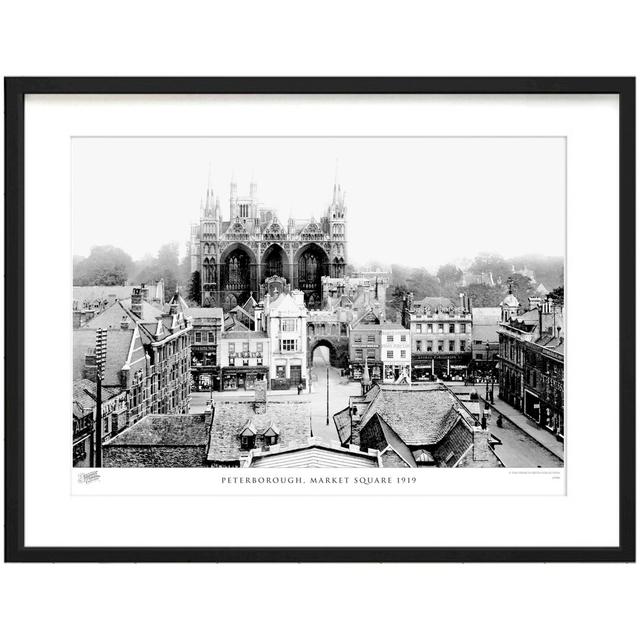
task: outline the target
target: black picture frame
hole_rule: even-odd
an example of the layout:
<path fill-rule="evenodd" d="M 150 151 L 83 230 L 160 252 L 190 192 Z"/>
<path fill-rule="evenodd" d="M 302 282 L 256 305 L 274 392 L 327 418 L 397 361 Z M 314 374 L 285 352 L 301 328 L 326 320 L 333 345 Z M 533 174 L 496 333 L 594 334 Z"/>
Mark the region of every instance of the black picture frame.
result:
<path fill-rule="evenodd" d="M 635 203 L 635 77 L 359 77 L 221 77 L 215 78 L 171 77 L 26 77 L 5 79 L 5 507 L 5 561 L 12 562 L 635 562 Z M 168 547 L 26 547 L 24 537 L 25 496 L 24 489 L 25 448 L 24 443 L 24 266 L 25 253 L 24 216 L 25 96 L 29 94 L 450 94 L 615 94 L 619 97 L 620 297 L 625 307 L 619 322 L 620 339 L 619 508 L 619 545 L 615 547 L 295 547 Z"/>

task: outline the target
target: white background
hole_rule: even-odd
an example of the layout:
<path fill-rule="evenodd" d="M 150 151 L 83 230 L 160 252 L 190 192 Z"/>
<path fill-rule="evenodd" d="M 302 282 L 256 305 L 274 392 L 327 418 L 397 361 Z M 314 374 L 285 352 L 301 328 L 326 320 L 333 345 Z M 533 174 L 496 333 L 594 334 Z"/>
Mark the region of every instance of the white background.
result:
<path fill-rule="evenodd" d="M 447 11 L 445 3 L 328 2 L 308 6 L 301 3 L 224 4 L 220 10 L 206 9 L 208 3 L 110 3 L 94 10 L 83 3 L 15 3 L 1 17 L 0 57 L 4 75 L 349 75 L 638 75 L 637 16 L 632 2 L 545 2 L 517 5 L 511 2 L 458 2 Z M 65 566 L 2 567 L 2 617 L 11 637 L 180 637 L 317 637 L 338 636 L 401 637 L 408 635 L 544 638 L 629 636 L 637 626 L 638 566 L 492 566 L 482 565 L 428 566 Z M 261 594 L 271 595 L 277 603 L 273 615 L 247 614 L 247 598 L 257 603 Z M 101 617 L 91 611 L 99 600 L 103 605 Z"/>

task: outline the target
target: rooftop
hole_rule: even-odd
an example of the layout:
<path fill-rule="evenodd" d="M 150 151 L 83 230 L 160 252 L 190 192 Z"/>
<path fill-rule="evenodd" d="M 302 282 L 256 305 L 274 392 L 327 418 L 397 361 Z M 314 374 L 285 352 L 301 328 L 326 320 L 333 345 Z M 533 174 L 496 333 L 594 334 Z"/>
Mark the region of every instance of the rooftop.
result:
<path fill-rule="evenodd" d="M 305 445 L 311 432 L 311 404 L 307 401 L 268 401 L 264 413 L 256 413 L 254 401 L 243 400 L 237 401 L 219 401 L 214 402 L 214 416 L 211 432 L 208 459 L 212 461 L 237 461 L 245 452 L 241 450 L 241 433 L 248 425 L 257 434 L 263 433 L 273 425 L 279 430 L 278 443 L 282 446 Z"/>
<path fill-rule="evenodd" d="M 104 446 L 201 446 L 206 445 L 209 439 L 209 432 L 205 414 L 187 415 L 169 415 L 151 414 L 144 417 L 138 422 L 120 433 L 108 442 Z"/>
<path fill-rule="evenodd" d="M 443 385 L 406 386 L 392 385 L 375 385 L 364 397 L 371 402 L 362 415 L 361 423 L 363 427 L 374 414 L 378 414 L 384 421 L 399 437 L 408 446 L 426 446 L 438 443 L 455 424 L 460 416 L 469 424 L 473 425 L 473 419 L 453 393 Z"/>

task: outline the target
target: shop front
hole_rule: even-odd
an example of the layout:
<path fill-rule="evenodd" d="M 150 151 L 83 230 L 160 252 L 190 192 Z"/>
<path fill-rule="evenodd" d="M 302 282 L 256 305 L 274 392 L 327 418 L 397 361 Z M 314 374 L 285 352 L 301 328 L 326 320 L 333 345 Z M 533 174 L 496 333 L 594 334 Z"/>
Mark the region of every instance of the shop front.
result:
<path fill-rule="evenodd" d="M 412 381 L 434 381 L 438 379 L 446 381 L 463 381 L 467 380 L 469 373 L 470 354 L 461 353 L 461 354 L 442 355 L 436 354 L 413 354 L 412 359 Z"/>
<path fill-rule="evenodd" d="M 256 381 L 268 380 L 268 367 L 227 367 L 222 370 L 222 391 L 239 390 L 254 390 Z"/>
<path fill-rule="evenodd" d="M 381 361 L 369 361 L 368 364 L 370 378 L 373 380 L 381 380 L 383 373 L 383 366 Z M 353 362 L 349 364 L 350 377 L 354 380 L 361 380 L 363 375 L 364 363 L 358 362 Z"/>
<path fill-rule="evenodd" d="M 410 365 L 403 363 L 384 363 L 383 369 L 384 375 L 384 383 L 391 383 L 395 382 L 401 378 L 401 376 L 406 375 L 410 377 Z"/>

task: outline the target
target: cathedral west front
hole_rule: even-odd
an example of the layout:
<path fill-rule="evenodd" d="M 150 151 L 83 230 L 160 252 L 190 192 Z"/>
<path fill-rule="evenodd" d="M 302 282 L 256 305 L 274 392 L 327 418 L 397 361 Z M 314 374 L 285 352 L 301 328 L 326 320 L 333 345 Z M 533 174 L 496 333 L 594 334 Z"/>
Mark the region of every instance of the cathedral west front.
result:
<path fill-rule="evenodd" d="M 251 296 L 259 300 L 261 286 L 267 277 L 278 276 L 285 278 L 293 288 L 303 292 L 305 305 L 310 309 L 320 309 L 322 298 L 322 276 L 343 277 L 347 268 L 345 191 L 335 181 L 331 203 L 319 218 L 281 220 L 274 209 L 263 206 L 258 199 L 257 184 L 252 180 L 248 195 L 239 195 L 236 182 L 233 178 L 230 185 L 229 216 L 225 221 L 222 216 L 220 202 L 211 186 L 207 187 L 199 222 L 192 225 L 189 246 L 192 272 L 199 271 L 201 278 L 201 305 L 228 310 L 245 302 Z"/>

